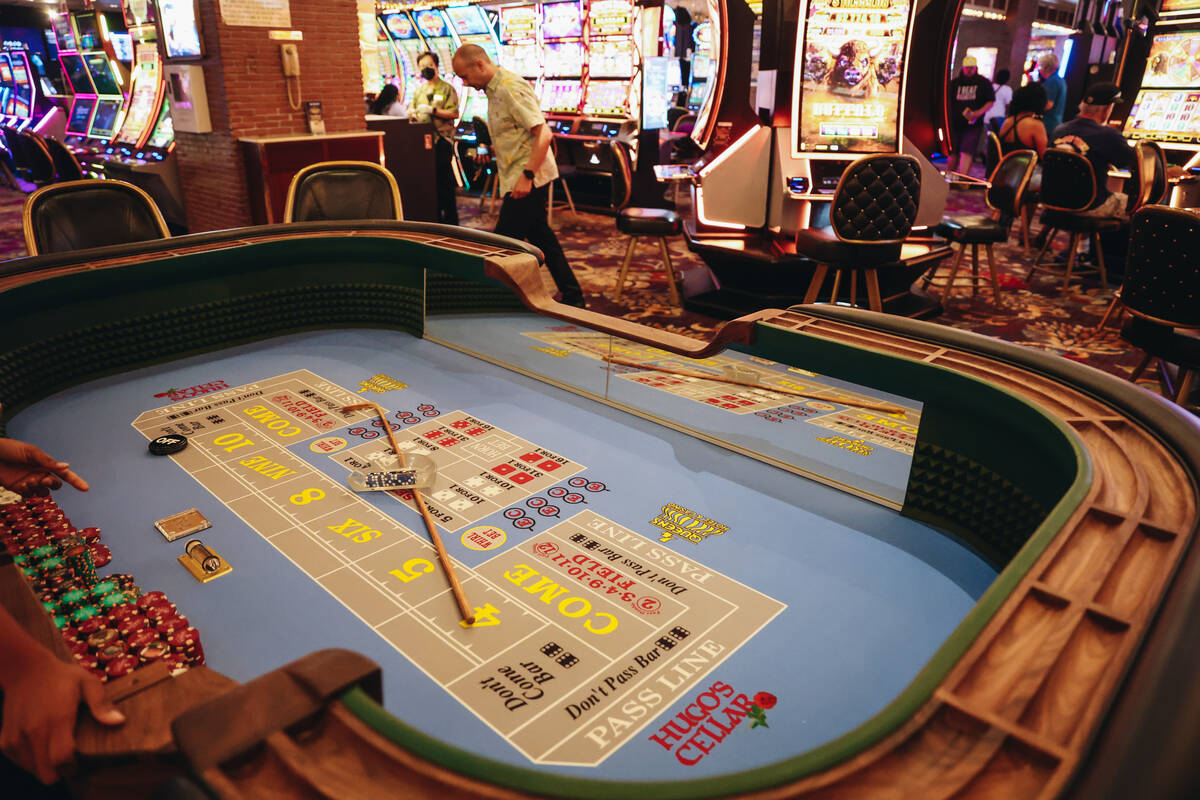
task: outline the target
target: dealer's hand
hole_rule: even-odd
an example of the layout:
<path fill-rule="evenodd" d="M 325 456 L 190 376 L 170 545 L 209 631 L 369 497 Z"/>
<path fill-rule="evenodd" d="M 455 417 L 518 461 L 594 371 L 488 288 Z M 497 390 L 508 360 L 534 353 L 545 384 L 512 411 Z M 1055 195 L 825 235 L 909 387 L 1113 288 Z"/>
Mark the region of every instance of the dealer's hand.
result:
<path fill-rule="evenodd" d="M 516 199 L 523 198 L 531 193 L 533 186 L 532 180 L 523 174 L 518 179 L 510 195 Z"/>
<path fill-rule="evenodd" d="M 74 730 L 80 702 L 87 705 L 93 717 L 104 725 L 119 725 L 125 721 L 124 715 L 106 698 L 103 686 L 99 679 L 79 666 L 66 665 L 44 650 L 32 658 L 36 663 L 16 665 L 8 664 L 10 675 L 4 683 L 3 727 L 0 731 L 0 750 L 15 763 L 34 774 L 42 783 L 50 784 L 58 780 L 73 760 L 75 748 Z"/>
<path fill-rule="evenodd" d="M 61 487 L 64 481 L 80 491 L 88 491 L 90 485 L 69 469 L 69 463 L 58 461 L 34 445 L 16 440 L 0 437 L 0 485 L 23 496 L 42 495 Z"/>
<path fill-rule="evenodd" d="M 416 111 L 421 114 L 426 115 L 432 115 L 433 109 L 431 105 L 427 104 L 421 104 L 416 107 Z"/>

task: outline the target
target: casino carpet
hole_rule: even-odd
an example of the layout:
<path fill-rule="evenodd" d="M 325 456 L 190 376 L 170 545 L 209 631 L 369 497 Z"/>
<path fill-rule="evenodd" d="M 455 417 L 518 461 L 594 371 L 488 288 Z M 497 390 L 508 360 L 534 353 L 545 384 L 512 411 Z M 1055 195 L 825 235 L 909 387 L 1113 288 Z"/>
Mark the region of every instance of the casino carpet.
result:
<path fill-rule="evenodd" d="M 1111 323 L 1102 333 L 1095 330 L 1112 296 L 1094 284 L 1074 284 L 1064 298 L 1058 291 L 1061 281 L 1040 273 L 1028 284 L 1024 279 L 1029 264 L 1015 238 L 1011 242 L 995 248 L 1003 294 L 998 308 L 993 302 L 990 288 L 981 289 L 979 297 L 971 298 L 969 289 L 957 288 L 937 322 L 1052 352 L 1125 378 L 1141 358 L 1140 352 L 1122 342 Z M 582 285 L 591 309 L 678 333 L 706 337 L 720 322 L 709 317 L 672 308 L 668 302 L 665 279 L 653 242 L 641 240 L 621 302 L 610 299 L 627 241 L 616 229 L 612 216 L 556 209 L 554 223 L 568 259 Z M 0 188 L 0 260 L 25 256 L 21 224 L 22 194 L 7 188 Z M 953 191 L 946 215 L 957 217 L 982 214 L 985 210 L 981 192 Z M 478 200 L 464 196 L 459 199 L 461 222 L 468 227 L 491 230 L 496 216 L 480 210 Z M 682 237 L 669 242 L 672 258 L 680 274 L 704 268 L 702 262 L 687 250 Z"/>

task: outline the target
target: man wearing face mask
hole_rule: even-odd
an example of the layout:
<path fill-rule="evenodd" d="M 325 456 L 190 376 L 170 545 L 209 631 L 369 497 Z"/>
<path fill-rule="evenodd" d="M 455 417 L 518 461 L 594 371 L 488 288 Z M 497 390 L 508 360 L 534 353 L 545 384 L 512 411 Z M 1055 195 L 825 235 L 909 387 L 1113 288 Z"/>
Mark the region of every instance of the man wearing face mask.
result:
<path fill-rule="evenodd" d="M 410 118 L 420 123 L 433 122 L 437 135 L 435 146 L 436 186 L 438 213 L 438 222 L 453 225 L 459 224 L 456 200 L 456 182 L 453 170 L 453 140 L 459 101 L 456 91 L 451 84 L 441 79 L 438 74 L 439 61 L 436 53 L 426 52 L 420 55 L 417 64 L 425 81 L 414 93 Z"/>

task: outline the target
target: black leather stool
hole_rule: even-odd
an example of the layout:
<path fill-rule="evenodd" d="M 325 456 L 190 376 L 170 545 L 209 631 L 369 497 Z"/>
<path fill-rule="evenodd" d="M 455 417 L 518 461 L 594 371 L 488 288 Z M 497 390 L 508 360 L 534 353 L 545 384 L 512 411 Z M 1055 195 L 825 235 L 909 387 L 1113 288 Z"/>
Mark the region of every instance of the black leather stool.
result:
<path fill-rule="evenodd" d="M 629 242 L 616 284 L 614 300 L 620 300 L 638 236 L 652 236 L 657 238 L 663 262 L 667 273 L 669 290 L 672 304 L 676 306 L 681 305 L 676 276 L 666 243 L 666 236 L 679 235 L 682 231 L 682 222 L 680 216 L 673 211 L 665 209 L 632 207 L 619 210 L 617 218 L 617 230 L 630 236 Z"/>

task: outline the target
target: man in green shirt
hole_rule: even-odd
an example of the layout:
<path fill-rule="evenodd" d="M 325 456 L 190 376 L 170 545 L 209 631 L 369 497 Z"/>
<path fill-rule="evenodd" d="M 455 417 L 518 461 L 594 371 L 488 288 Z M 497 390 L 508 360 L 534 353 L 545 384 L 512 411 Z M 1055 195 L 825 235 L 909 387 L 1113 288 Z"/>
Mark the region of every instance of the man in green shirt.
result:
<path fill-rule="evenodd" d="M 550 183 L 559 176 L 555 160 L 549 153 L 552 135 L 541 112 L 538 98 L 530 85 L 518 75 L 493 63 L 485 51 L 477 45 L 466 44 L 459 48 L 453 58 L 453 72 L 468 85 L 485 92 L 488 100 L 488 126 L 497 163 L 500 192 L 503 199 L 495 233 L 525 240 L 544 251 L 546 265 L 561 294 L 561 303 L 585 308 L 582 290 L 568 263 L 555 234 L 548 224 L 546 207 Z"/>
<path fill-rule="evenodd" d="M 435 144 L 436 186 L 439 223 L 459 225 L 456 198 L 457 183 L 453 169 L 453 144 L 458 106 L 458 97 L 453 85 L 441 79 L 438 74 L 439 60 L 434 52 L 425 52 L 420 55 L 417 63 L 425 82 L 415 91 L 411 104 L 410 118 L 420 123 L 432 122 L 438 135 Z"/>

